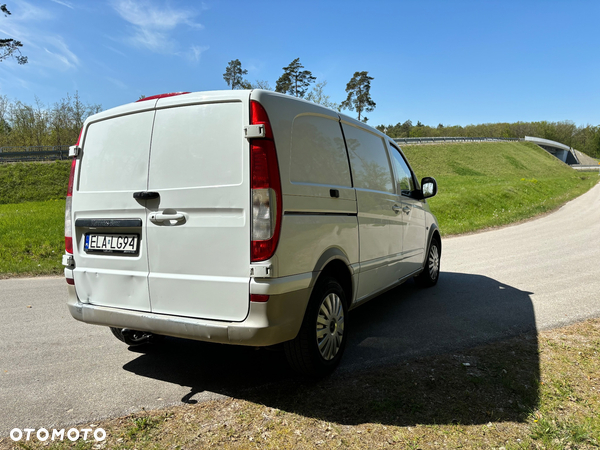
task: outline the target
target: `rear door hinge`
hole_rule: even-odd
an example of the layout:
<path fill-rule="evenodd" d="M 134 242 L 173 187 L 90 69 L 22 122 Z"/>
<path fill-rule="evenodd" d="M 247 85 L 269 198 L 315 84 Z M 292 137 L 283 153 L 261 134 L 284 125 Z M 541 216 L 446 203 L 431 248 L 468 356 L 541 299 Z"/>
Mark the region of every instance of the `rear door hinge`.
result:
<path fill-rule="evenodd" d="M 65 254 L 62 257 L 62 264 L 67 267 L 71 267 L 74 266 L 74 260 L 73 255 Z"/>
<path fill-rule="evenodd" d="M 244 137 L 248 139 L 257 138 L 263 138 L 266 136 L 265 125 L 263 124 L 259 124 L 255 125 L 248 125 L 244 127 Z"/>
<path fill-rule="evenodd" d="M 262 278 L 268 278 L 272 277 L 272 265 L 268 264 L 270 265 L 251 265 L 250 268 L 250 275 L 251 277 Z"/>
<path fill-rule="evenodd" d="M 69 154 L 68 152 L 69 157 L 77 157 L 80 153 L 81 152 L 81 148 L 78 146 L 74 145 L 69 147 Z"/>

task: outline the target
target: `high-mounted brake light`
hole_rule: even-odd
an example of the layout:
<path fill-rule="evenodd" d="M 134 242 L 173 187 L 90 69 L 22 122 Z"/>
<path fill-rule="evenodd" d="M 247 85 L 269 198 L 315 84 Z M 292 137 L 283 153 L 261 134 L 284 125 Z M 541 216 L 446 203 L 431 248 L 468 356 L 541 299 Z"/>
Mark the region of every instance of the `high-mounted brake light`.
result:
<path fill-rule="evenodd" d="M 189 92 L 173 92 L 175 93 L 170 93 L 160 94 L 148 97 L 145 97 L 138 100 L 136 102 L 146 101 L 148 100 L 152 100 L 169 97 L 186 94 L 191 93 Z"/>
<path fill-rule="evenodd" d="M 252 227 L 251 250 L 251 261 L 263 261 L 272 257 L 277 247 L 281 225 L 282 203 L 281 186 L 275 145 L 271 125 L 266 111 L 261 104 L 255 101 L 250 101 L 250 125 L 257 125 L 262 124 L 265 128 L 265 138 L 251 140 L 250 144 L 252 204 Z"/>

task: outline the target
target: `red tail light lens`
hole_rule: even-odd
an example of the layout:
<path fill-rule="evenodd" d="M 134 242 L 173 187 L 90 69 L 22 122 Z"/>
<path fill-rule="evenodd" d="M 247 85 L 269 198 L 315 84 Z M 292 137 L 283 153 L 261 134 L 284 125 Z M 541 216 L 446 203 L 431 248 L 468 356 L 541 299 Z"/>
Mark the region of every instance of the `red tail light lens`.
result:
<path fill-rule="evenodd" d="M 73 183 L 76 164 L 76 159 L 73 159 L 71 166 L 71 170 L 70 174 L 65 207 L 65 251 L 71 254 L 73 253 L 72 234 L 72 220 L 71 216 L 72 206 L 72 201 Z"/>
<path fill-rule="evenodd" d="M 251 115 L 250 121 L 252 125 L 261 124 L 265 126 L 265 138 L 251 140 L 251 177 L 252 199 L 252 222 L 251 261 L 263 261 L 272 257 L 277 247 L 280 229 L 282 207 L 281 188 L 277 155 L 272 130 L 268 116 L 262 105 L 255 101 L 250 101 Z"/>
<path fill-rule="evenodd" d="M 265 138 L 273 140 L 273 135 L 272 130 L 268 116 L 265 109 L 261 104 L 256 101 L 250 101 L 251 112 L 250 110 L 251 118 L 251 125 L 258 125 L 260 124 L 265 125 Z"/>
<path fill-rule="evenodd" d="M 270 183 L 269 184 L 270 177 L 269 173 L 268 154 L 272 149 L 267 147 L 275 147 L 271 141 L 260 140 L 256 140 L 251 144 L 252 178 L 252 189 L 259 189 L 268 188 Z"/>
<path fill-rule="evenodd" d="M 259 303 L 267 302 L 269 299 L 269 295 L 263 295 L 255 294 L 251 294 L 250 297 L 250 301 L 253 302 L 261 302 Z"/>

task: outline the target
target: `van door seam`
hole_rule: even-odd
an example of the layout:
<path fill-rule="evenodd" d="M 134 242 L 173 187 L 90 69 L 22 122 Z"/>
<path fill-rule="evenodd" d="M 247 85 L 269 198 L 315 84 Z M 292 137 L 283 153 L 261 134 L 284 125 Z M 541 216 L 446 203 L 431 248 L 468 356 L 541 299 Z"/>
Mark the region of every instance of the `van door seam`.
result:
<path fill-rule="evenodd" d="M 142 237 L 144 228 L 145 228 L 146 232 L 146 237 L 145 241 L 146 253 L 145 253 L 147 260 L 148 267 L 147 280 L 148 298 L 150 310 L 152 313 L 152 299 L 150 287 L 150 276 L 151 270 L 150 263 L 148 231 L 149 213 L 147 206 L 147 200 L 143 201 L 145 212 L 145 226 L 142 230 Z M 155 106 L 154 114 L 151 131 L 149 150 L 148 159 L 148 164 L 146 184 L 146 190 L 150 189 L 149 188 L 149 178 L 150 174 L 152 150 L 152 146 L 154 131 L 156 116 L 157 115 L 156 104 Z"/>

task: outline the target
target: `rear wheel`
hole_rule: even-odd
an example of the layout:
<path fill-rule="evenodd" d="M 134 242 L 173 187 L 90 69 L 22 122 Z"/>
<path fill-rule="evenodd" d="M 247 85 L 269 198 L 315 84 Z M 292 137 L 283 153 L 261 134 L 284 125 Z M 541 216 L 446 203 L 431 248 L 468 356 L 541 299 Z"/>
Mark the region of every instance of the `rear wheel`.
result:
<path fill-rule="evenodd" d="M 415 279 L 418 285 L 425 287 L 430 287 L 435 285 L 439 279 L 441 252 L 441 246 L 438 238 L 434 237 L 431 241 L 428 251 L 424 269 Z"/>
<path fill-rule="evenodd" d="M 284 348 L 289 363 L 295 370 L 306 375 L 318 377 L 324 376 L 334 371 L 341 359 L 344 351 L 347 339 L 346 323 L 347 311 L 345 292 L 335 278 L 329 277 L 324 277 L 317 282 L 310 299 L 300 331 L 294 340 L 286 342 Z"/>

